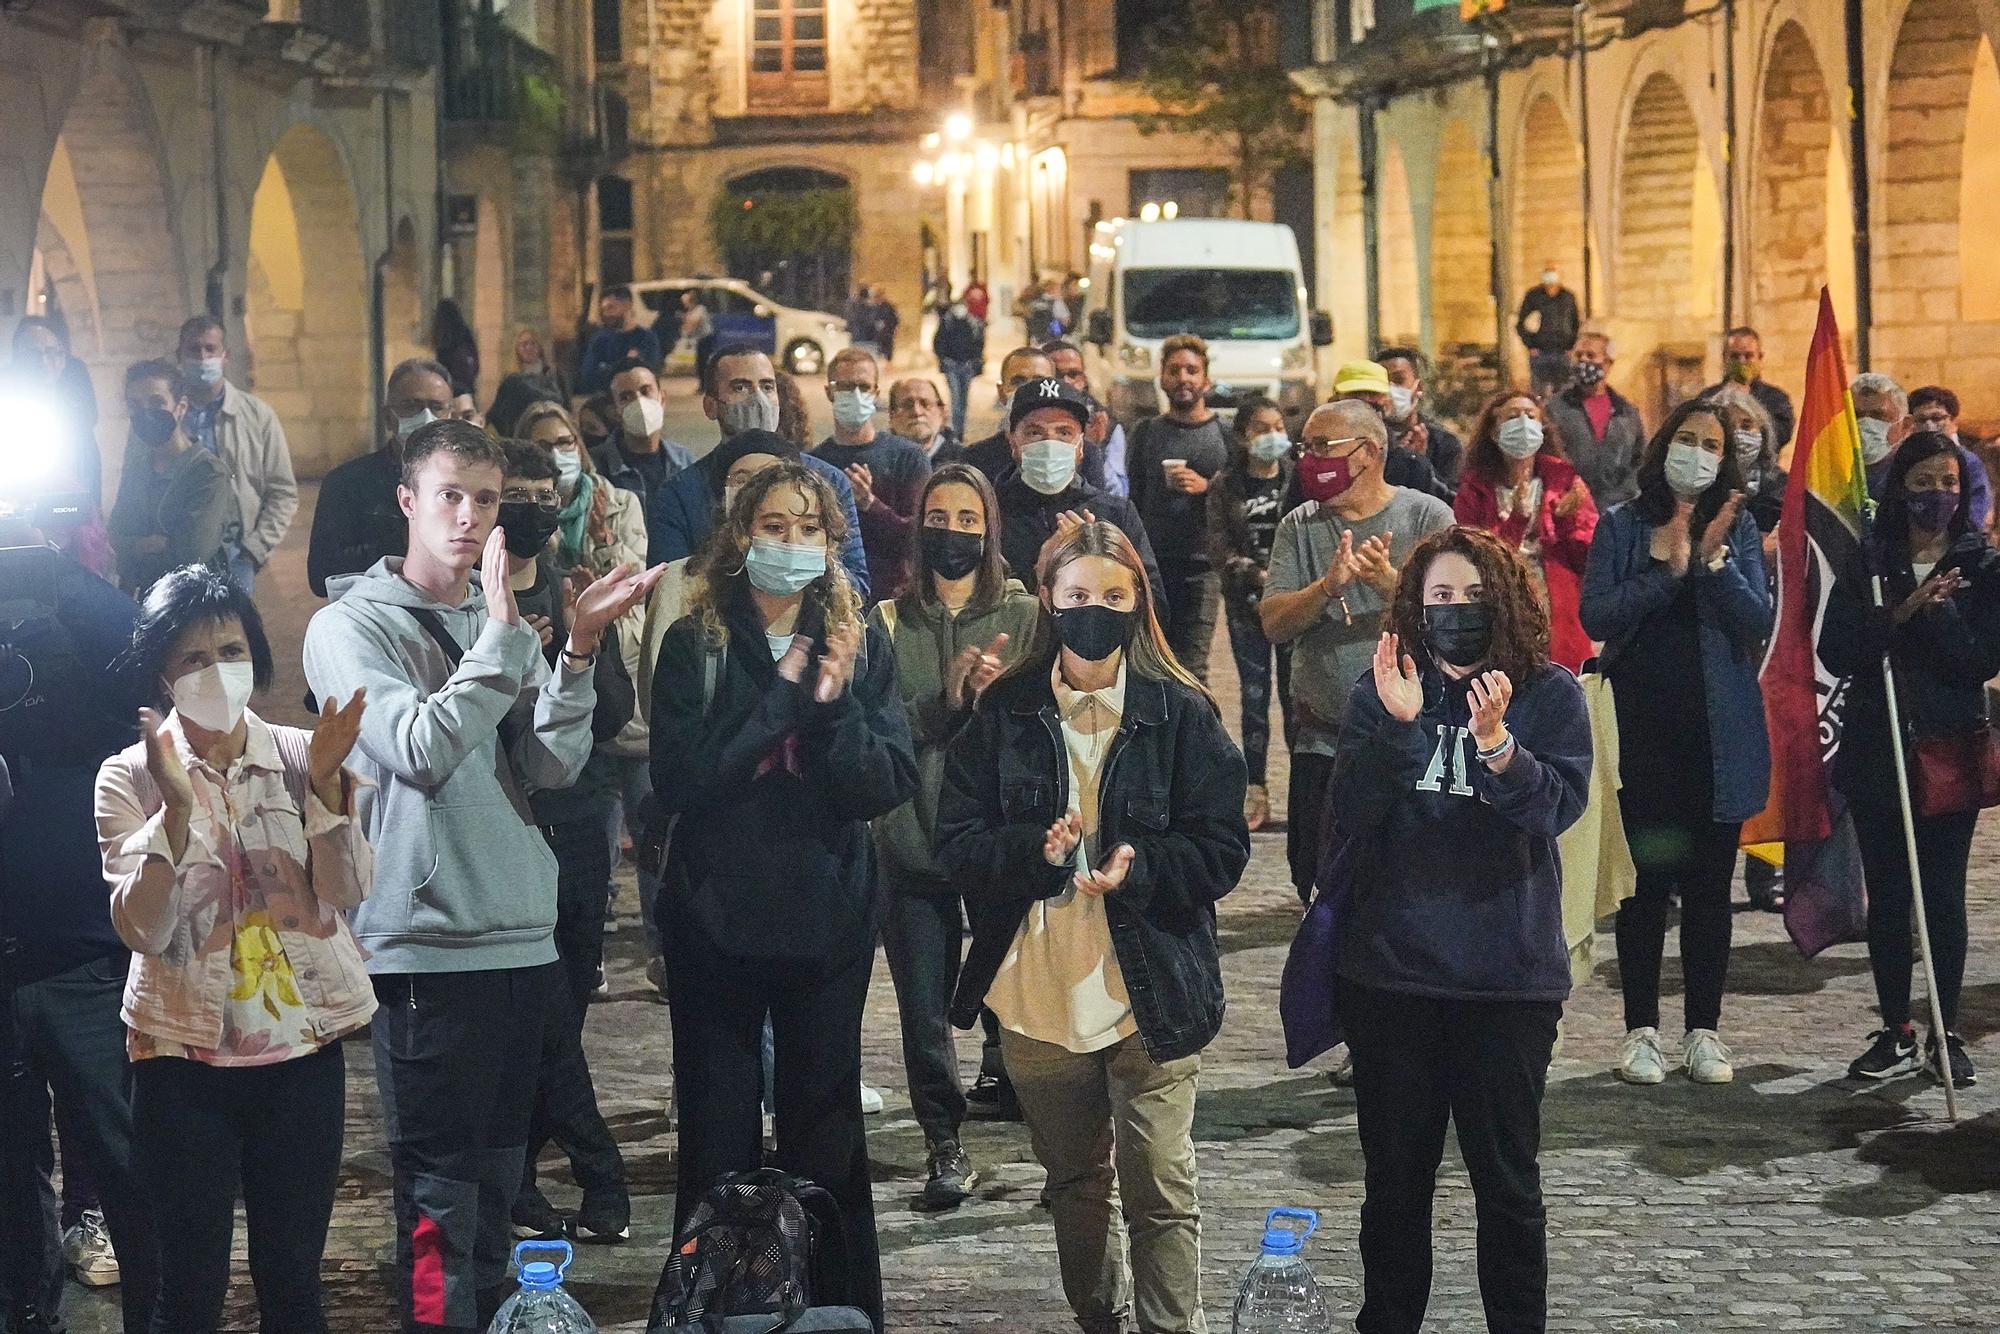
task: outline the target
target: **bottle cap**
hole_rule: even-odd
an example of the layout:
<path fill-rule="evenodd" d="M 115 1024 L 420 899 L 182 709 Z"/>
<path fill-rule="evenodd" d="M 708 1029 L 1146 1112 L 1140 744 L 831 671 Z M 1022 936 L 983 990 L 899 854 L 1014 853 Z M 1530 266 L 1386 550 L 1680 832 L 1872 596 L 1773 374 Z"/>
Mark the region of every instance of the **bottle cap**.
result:
<path fill-rule="evenodd" d="M 1305 1240 L 1316 1230 L 1319 1215 L 1314 1210 L 1280 1206 L 1269 1211 L 1261 1248 L 1265 1254 L 1283 1256 L 1296 1255 L 1302 1251 Z M 1280 1224 L 1280 1219 L 1297 1220 L 1305 1224 L 1302 1230 L 1295 1231 Z"/>
<path fill-rule="evenodd" d="M 557 1288 L 561 1285 L 563 1272 L 572 1261 L 574 1253 L 569 1242 L 561 1239 L 551 1240 L 529 1239 L 517 1244 L 513 1253 L 521 1288 L 526 1291 L 545 1291 Z M 542 1251 L 559 1253 L 561 1258 L 558 1262 L 528 1261 L 523 1257 L 530 1251 Z"/>

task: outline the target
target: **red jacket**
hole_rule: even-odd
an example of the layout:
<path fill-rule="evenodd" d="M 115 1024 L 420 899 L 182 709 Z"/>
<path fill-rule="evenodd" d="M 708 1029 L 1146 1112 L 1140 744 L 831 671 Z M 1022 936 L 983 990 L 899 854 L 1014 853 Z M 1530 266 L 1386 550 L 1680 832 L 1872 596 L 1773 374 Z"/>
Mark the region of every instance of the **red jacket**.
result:
<path fill-rule="evenodd" d="M 1543 497 L 1537 524 L 1542 566 L 1548 590 L 1551 627 L 1551 659 L 1576 672 L 1594 649 L 1579 620 L 1581 582 L 1598 518 L 1598 509 L 1586 490 L 1579 505 L 1566 516 L 1557 514 L 1557 507 L 1579 477 L 1571 463 L 1544 453 L 1535 458 L 1534 471 L 1543 483 Z M 1517 514 L 1501 522 L 1496 480 L 1468 467 L 1460 483 L 1455 502 L 1455 517 L 1460 524 L 1487 529 L 1517 547 L 1527 535 L 1528 518 Z"/>

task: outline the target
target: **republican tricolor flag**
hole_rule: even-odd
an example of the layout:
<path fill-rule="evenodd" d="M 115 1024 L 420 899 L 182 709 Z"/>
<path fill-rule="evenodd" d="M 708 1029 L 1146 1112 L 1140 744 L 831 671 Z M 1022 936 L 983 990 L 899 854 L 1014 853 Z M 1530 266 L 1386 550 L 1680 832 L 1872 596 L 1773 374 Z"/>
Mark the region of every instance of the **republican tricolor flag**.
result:
<path fill-rule="evenodd" d="M 1842 800 L 1829 783 L 1829 768 L 1840 741 L 1845 682 L 1822 666 L 1818 646 L 1826 603 L 1837 578 L 1866 578 L 1860 549 L 1869 507 L 1858 429 L 1831 302 L 1824 287 L 1808 359 L 1798 433 L 1779 525 L 1777 625 L 1760 674 L 1772 752 L 1771 786 L 1767 807 L 1743 826 L 1743 845 L 1786 868 L 1786 925 L 1794 941 L 1807 956 L 1840 942 L 1865 935 L 1865 896 L 1858 852 Z"/>

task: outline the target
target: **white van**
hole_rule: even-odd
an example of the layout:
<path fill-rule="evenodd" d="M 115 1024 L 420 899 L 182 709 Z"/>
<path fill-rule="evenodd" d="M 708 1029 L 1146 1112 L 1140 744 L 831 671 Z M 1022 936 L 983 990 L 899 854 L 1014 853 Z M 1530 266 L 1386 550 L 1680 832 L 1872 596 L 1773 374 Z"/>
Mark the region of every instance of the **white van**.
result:
<path fill-rule="evenodd" d="M 1084 330 L 1092 382 L 1105 390 L 1114 417 L 1127 424 L 1165 409 L 1158 385 L 1160 344 L 1173 334 L 1192 333 L 1204 338 L 1210 351 L 1211 406 L 1231 409 L 1246 396 L 1262 395 L 1277 401 L 1294 426 L 1319 400 L 1313 348 L 1332 343 L 1331 319 L 1310 309 L 1294 232 L 1284 224 L 1220 219 L 1180 219 L 1167 221 L 1116 220 L 1097 224 L 1092 243 Z"/>

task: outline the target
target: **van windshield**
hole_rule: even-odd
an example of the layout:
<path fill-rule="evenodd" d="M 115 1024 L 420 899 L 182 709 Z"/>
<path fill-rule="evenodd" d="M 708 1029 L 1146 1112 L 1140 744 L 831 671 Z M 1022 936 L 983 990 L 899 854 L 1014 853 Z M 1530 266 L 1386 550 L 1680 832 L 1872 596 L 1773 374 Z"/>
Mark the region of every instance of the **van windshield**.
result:
<path fill-rule="evenodd" d="M 1295 339 L 1300 329 L 1296 275 L 1288 271 L 1205 268 L 1148 268 L 1123 271 L 1125 328 L 1134 337 L 1151 339 L 1186 332 L 1208 339 Z"/>

